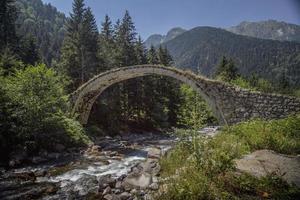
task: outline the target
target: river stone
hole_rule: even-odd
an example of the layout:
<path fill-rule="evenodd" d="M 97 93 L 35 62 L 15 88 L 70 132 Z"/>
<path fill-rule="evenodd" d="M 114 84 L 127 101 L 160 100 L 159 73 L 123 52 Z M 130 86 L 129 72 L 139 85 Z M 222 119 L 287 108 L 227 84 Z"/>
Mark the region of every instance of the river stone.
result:
<path fill-rule="evenodd" d="M 31 161 L 33 164 L 37 164 L 47 161 L 47 159 L 37 156 L 35 158 L 34 156 L 31 160 Z"/>
<path fill-rule="evenodd" d="M 291 184 L 292 183 L 300 187 L 300 156 L 292 156 L 275 153 L 274 151 L 266 150 L 259 150 L 247 155 L 241 159 L 235 160 L 237 170 L 244 172 L 249 173 L 254 176 L 259 177 L 265 176 L 271 173 L 275 173 L 280 176 L 286 181 Z"/>
<path fill-rule="evenodd" d="M 161 156 L 161 149 L 152 147 L 152 149 L 151 147 L 148 151 L 148 158 L 159 159 Z"/>
<path fill-rule="evenodd" d="M 105 188 L 102 194 L 104 195 L 112 193 L 110 192 L 112 191 L 110 186 L 109 186 Z"/>
<path fill-rule="evenodd" d="M 113 194 L 108 194 L 103 197 L 105 200 L 121 200 L 117 195 Z"/>
<path fill-rule="evenodd" d="M 119 195 L 119 196 L 121 200 L 126 200 L 130 198 L 131 196 L 131 194 L 127 192 L 124 192 Z"/>
<path fill-rule="evenodd" d="M 154 190 L 158 190 L 159 188 L 159 187 L 158 183 L 151 183 L 153 184 L 149 185 L 149 189 Z"/>
<path fill-rule="evenodd" d="M 77 180 L 74 186 L 73 191 L 78 191 L 80 195 L 85 195 L 91 192 L 92 193 L 96 193 L 98 188 L 98 182 L 96 177 L 91 175 L 86 174 L 81 177 L 81 178 Z"/>
<path fill-rule="evenodd" d="M 146 173 L 142 173 L 138 175 L 132 174 L 128 175 L 125 179 L 123 183 L 125 188 L 129 187 L 128 186 L 132 188 L 147 188 L 152 182 L 152 176 L 150 174 Z"/>
<path fill-rule="evenodd" d="M 112 188 L 115 186 L 116 180 L 111 177 L 111 175 L 103 175 L 105 176 L 101 176 L 98 180 L 99 184 L 99 190 L 103 190 L 104 189 L 108 186 L 110 186 Z"/>
<path fill-rule="evenodd" d="M 146 162 L 140 164 L 140 165 L 143 170 L 143 172 L 144 172 L 154 175 L 158 175 L 160 171 L 161 168 L 157 159 L 147 159 Z"/>
<path fill-rule="evenodd" d="M 122 182 L 121 181 L 117 181 L 115 185 L 116 190 L 117 189 L 121 189 L 122 187 Z"/>

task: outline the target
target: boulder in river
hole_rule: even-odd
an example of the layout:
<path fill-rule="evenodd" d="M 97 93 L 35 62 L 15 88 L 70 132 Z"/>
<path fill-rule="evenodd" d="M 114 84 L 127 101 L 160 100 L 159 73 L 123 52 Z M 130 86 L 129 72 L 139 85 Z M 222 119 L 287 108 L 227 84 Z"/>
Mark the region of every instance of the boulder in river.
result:
<path fill-rule="evenodd" d="M 152 147 L 152 149 L 151 147 L 148 151 L 148 158 L 157 159 L 159 159 L 161 156 L 161 149 Z"/>
<path fill-rule="evenodd" d="M 110 176 L 112 175 L 103 175 L 105 176 L 101 176 L 98 180 L 99 188 L 99 192 L 103 191 L 106 187 L 110 186 L 112 188 L 115 186 L 116 182 L 117 181 Z"/>
<path fill-rule="evenodd" d="M 142 173 L 137 175 L 135 174 L 129 174 L 124 180 L 123 184 L 124 188 L 142 188 L 144 189 L 148 187 L 152 182 L 152 176 L 150 174 L 146 173 Z"/>
<path fill-rule="evenodd" d="M 119 196 L 114 194 L 108 194 L 104 196 L 103 199 L 106 200 L 121 200 Z"/>

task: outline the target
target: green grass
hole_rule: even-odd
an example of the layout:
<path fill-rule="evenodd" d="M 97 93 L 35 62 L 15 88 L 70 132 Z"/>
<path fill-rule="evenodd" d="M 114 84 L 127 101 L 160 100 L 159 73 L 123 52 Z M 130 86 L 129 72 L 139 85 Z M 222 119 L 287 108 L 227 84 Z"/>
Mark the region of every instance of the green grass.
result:
<path fill-rule="evenodd" d="M 259 120 L 255 120 L 224 128 L 220 134 L 211 139 L 207 139 L 200 137 L 195 137 L 196 132 L 179 130 L 175 134 L 182 136 L 182 141 L 164 158 L 160 162 L 162 169 L 161 175 L 164 178 L 170 177 L 164 182 L 168 189 L 156 198 L 162 200 L 209 199 L 295 199 L 300 193 L 300 189 L 289 185 L 279 177 L 273 174 L 259 179 L 246 174 L 239 174 L 235 172 L 234 159 L 239 158 L 246 154 L 259 149 L 268 149 L 273 150 L 279 153 L 292 154 L 299 154 L 300 150 L 300 115 L 289 117 L 285 119 L 268 121 Z M 185 140 L 189 135 L 193 137 L 192 141 Z"/>

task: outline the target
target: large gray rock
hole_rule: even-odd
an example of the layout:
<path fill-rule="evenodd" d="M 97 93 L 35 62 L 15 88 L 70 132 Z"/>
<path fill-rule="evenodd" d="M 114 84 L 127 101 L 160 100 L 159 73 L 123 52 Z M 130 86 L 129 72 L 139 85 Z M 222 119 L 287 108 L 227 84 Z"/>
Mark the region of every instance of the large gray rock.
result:
<path fill-rule="evenodd" d="M 159 174 L 161 168 L 157 159 L 147 159 L 146 162 L 140 164 L 140 168 L 141 167 L 143 172 L 150 173 L 148 174 L 154 175 L 154 176 Z"/>
<path fill-rule="evenodd" d="M 161 156 L 161 149 L 157 148 L 153 148 L 155 147 L 151 148 L 148 150 L 148 156 L 147 154 L 148 158 L 155 159 L 159 159 Z"/>
<path fill-rule="evenodd" d="M 300 156 L 292 156 L 275 153 L 274 151 L 266 150 L 259 150 L 247 155 L 243 158 L 235 161 L 237 170 L 244 172 L 249 173 L 254 176 L 259 177 L 265 176 L 269 174 L 274 173 L 281 177 L 290 184 L 294 184 L 300 187 Z"/>
<path fill-rule="evenodd" d="M 127 176 L 124 180 L 123 184 L 126 189 L 128 187 L 133 188 L 141 188 L 143 189 L 149 187 L 149 186 L 152 182 L 152 176 L 150 174 L 146 173 L 143 173 L 139 174 L 131 174 Z"/>

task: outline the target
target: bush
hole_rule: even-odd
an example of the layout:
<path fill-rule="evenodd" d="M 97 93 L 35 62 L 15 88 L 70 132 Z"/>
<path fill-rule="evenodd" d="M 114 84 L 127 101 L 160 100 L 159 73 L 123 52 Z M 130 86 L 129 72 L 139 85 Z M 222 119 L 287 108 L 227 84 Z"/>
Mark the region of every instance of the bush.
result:
<path fill-rule="evenodd" d="M 65 86 L 64 77 L 56 74 L 52 69 L 48 69 L 45 65 L 39 65 L 35 66 L 30 66 L 23 70 L 17 70 L 13 75 L 2 78 L 2 91 L 7 98 L 0 104 L 6 108 L 6 119 L 1 119 L 2 123 L 10 124 L 8 125 L 11 140 L 9 144 L 14 148 L 19 145 L 24 147 L 34 153 L 41 148 L 51 149 L 57 142 L 62 143 L 65 145 L 74 145 L 85 144 L 89 142 L 89 140 L 85 135 L 82 126 L 76 121 L 68 116 L 68 98 L 65 91 Z"/>

